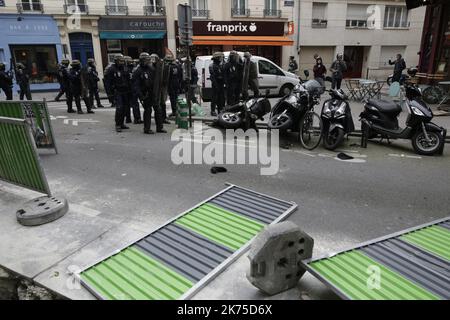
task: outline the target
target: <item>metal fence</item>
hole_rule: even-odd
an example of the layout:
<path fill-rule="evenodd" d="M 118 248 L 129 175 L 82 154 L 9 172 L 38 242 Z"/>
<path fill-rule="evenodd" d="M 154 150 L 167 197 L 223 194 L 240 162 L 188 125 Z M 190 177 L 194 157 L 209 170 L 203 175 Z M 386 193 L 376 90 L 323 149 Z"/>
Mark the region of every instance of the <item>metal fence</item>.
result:
<path fill-rule="evenodd" d="M 0 179 L 13 184 L 39 192 L 46 194 L 50 196 L 51 192 L 38 156 L 36 147 L 30 126 L 27 120 L 23 119 L 17 119 L 4 117 L 0 117 Z"/>
<path fill-rule="evenodd" d="M 54 149 L 57 154 L 57 149 L 47 105 L 45 100 L 43 101 L 4 101 L 0 102 L 0 117 L 5 117 L 21 119 L 25 119 L 28 123 L 31 129 L 36 145 L 37 149 Z"/>

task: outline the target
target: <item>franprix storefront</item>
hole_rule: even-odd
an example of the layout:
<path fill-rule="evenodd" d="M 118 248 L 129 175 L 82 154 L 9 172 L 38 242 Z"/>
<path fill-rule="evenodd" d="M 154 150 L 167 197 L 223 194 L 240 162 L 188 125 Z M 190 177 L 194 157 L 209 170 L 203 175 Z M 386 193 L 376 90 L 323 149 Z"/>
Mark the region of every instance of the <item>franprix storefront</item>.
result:
<path fill-rule="evenodd" d="M 113 60 L 114 56 L 119 53 L 130 56 L 136 60 L 141 52 L 155 53 L 162 57 L 165 53 L 165 49 L 167 46 L 167 27 L 165 18 L 139 17 L 101 17 L 98 24 L 99 32 L 101 43 L 102 58 L 104 67 Z"/>
<path fill-rule="evenodd" d="M 59 88 L 56 75 L 57 75 L 58 64 L 63 55 L 63 51 L 56 22 L 51 16 L 41 15 L 34 15 L 0 14 L 0 61 L 5 62 L 9 69 L 12 58 L 15 63 L 20 63 L 24 64 L 26 71 L 30 76 L 31 88 L 32 91 L 40 91 L 55 90 Z M 13 89 L 16 91 L 17 87 Z"/>
<path fill-rule="evenodd" d="M 193 45 L 193 55 L 197 56 L 210 55 L 216 51 L 228 51 L 232 50 L 243 51 L 248 51 L 254 55 L 263 56 L 281 66 L 286 61 L 282 61 L 284 46 L 292 46 L 294 42 L 289 37 L 285 35 L 286 23 L 282 22 L 258 21 L 210 21 L 193 21 Z M 177 21 L 175 30 L 178 30 Z"/>

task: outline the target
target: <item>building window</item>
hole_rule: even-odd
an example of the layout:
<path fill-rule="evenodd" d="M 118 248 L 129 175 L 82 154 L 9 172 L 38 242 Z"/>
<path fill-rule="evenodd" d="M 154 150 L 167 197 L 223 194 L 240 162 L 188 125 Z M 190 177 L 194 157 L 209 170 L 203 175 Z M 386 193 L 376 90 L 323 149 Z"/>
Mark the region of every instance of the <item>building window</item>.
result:
<path fill-rule="evenodd" d="M 0 0 L 0 7 L 4 7 L 5 5 L 5 1 L 4 0 Z"/>
<path fill-rule="evenodd" d="M 351 28 L 365 28 L 372 27 L 368 25 L 368 20 L 369 16 L 368 11 L 368 5 L 350 4 L 347 7 L 347 12 L 346 27 Z"/>
<path fill-rule="evenodd" d="M 314 2 L 313 4 L 312 15 L 312 27 L 317 28 L 326 28 L 327 26 L 327 3 Z"/>
<path fill-rule="evenodd" d="M 144 11 L 145 15 L 159 16 L 163 16 L 165 15 L 165 11 L 164 0 L 146 0 L 146 6 L 144 6 Z"/>
<path fill-rule="evenodd" d="M 208 1 L 206 0 L 190 0 L 190 3 L 189 1 L 192 11 L 192 16 L 194 17 L 209 18 Z"/>
<path fill-rule="evenodd" d="M 17 5 L 19 12 L 24 11 L 38 11 L 42 12 L 43 10 L 43 6 L 40 1 L 41 0 L 20 0 Z"/>
<path fill-rule="evenodd" d="M 128 13 L 128 8 L 126 2 L 126 0 L 107 0 L 106 9 L 106 14 L 109 15 L 127 15 Z"/>
<path fill-rule="evenodd" d="M 403 6 L 386 6 L 385 10 L 384 27 L 387 28 L 405 28 L 409 27 L 408 16 L 408 10 Z"/>
<path fill-rule="evenodd" d="M 281 17 L 281 10 L 278 10 L 278 0 L 265 0 L 265 3 L 264 16 L 269 17 Z"/>
<path fill-rule="evenodd" d="M 58 59 L 55 45 L 10 45 L 11 51 L 15 63 L 22 63 L 26 69 L 26 73 L 30 75 L 30 82 L 33 84 L 52 83 L 57 82 L 57 63 Z"/>
<path fill-rule="evenodd" d="M 88 7 L 86 4 L 86 0 L 66 0 L 65 8 L 65 12 L 68 13 L 75 13 L 79 12 L 84 13 L 88 13 Z"/>
<path fill-rule="evenodd" d="M 250 11 L 251 10 L 247 9 L 247 0 L 232 0 L 232 16 L 248 16 L 250 15 Z"/>

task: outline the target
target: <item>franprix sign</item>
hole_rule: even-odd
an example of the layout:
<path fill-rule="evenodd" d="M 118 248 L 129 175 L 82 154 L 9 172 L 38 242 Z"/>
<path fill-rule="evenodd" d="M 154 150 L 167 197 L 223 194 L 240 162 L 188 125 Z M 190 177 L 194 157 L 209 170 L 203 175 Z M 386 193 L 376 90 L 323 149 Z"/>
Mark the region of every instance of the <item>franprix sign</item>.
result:
<path fill-rule="evenodd" d="M 285 22 L 272 22 L 250 21 L 193 21 L 194 35 L 221 35 L 250 36 L 283 36 L 284 34 Z"/>

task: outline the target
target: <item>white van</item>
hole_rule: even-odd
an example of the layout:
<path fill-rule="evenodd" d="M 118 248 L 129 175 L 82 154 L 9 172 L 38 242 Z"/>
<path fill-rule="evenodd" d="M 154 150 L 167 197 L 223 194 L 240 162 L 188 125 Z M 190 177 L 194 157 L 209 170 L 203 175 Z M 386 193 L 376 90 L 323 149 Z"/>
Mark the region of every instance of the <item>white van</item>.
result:
<path fill-rule="evenodd" d="M 257 68 L 260 93 L 264 93 L 267 89 L 270 90 L 270 95 L 284 95 L 289 93 L 300 82 L 298 76 L 292 73 L 285 71 L 274 63 L 266 58 L 258 56 L 252 56 L 252 61 L 256 63 Z M 201 96 L 204 101 L 210 101 L 212 93 L 212 85 L 210 79 L 209 66 L 212 62 L 212 56 L 199 56 L 196 60 L 196 66 L 199 76 L 198 86 L 201 88 L 200 92 Z M 229 52 L 224 52 L 226 62 L 228 60 Z M 243 57 L 243 52 L 238 52 L 241 57 Z"/>

